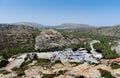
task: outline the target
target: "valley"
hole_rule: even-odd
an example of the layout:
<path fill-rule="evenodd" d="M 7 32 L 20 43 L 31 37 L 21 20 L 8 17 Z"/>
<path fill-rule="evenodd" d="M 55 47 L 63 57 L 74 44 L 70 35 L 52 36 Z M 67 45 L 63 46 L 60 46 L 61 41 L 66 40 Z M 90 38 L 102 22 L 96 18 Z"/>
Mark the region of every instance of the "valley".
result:
<path fill-rule="evenodd" d="M 90 77 L 94 78 L 98 78 L 103 77 L 108 78 L 107 75 L 102 74 L 104 73 L 108 73 L 109 78 L 119 78 L 120 72 L 119 74 L 120 64 L 119 57 L 120 59 L 119 44 L 119 39 L 120 41 L 119 33 L 119 28 L 117 31 L 115 26 L 109 28 L 101 28 L 97 28 L 86 25 L 80 24 L 63 24 L 60 27 L 64 28 L 64 29 L 62 29 L 58 27 L 46 27 L 38 28 L 39 24 L 35 24 L 38 26 L 36 27 L 32 26 L 34 23 L 31 25 L 27 24 L 27 26 L 24 22 L 24 25 L 20 24 L 0 24 L 0 58 L 1 62 L 0 63 L 0 68 L 1 66 L 0 73 L 0 78 L 6 78 L 8 77 L 12 78 L 16 77 L 17 78 L 33 78 L 31 77 L 40 78 L 82 78 L 90 78 Z M 107 33 L 108 29 L 109 31 L 110 29 L 109 34 L 110 35 L 101 33 L 102 32 Z M 114 31 L 114 27 L 115 27 L 116 32 L 113 36 Z M 65 29 L 64 27 L 64 25 L 66 25 Z M 97 30 L 100 29 L 99 31 Z M 98 31 L 97 33 L 95 32 Z"/>

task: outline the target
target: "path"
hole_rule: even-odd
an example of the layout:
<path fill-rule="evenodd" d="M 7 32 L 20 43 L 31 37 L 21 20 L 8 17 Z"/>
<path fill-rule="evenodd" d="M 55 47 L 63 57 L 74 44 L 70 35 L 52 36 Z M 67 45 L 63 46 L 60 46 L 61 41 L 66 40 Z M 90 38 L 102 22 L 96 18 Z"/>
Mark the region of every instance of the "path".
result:
<path fill-rule="evenodd" d="M 15 67 L 19 68 L 20 66 L 24 61 L 24 60 L 27 56 L 27 54 L 21 54 L 23 55 L 18 56 L 15 60 L 11 62 L 4 68 L 2 69 L 9 70 L 10 70 Z"/>

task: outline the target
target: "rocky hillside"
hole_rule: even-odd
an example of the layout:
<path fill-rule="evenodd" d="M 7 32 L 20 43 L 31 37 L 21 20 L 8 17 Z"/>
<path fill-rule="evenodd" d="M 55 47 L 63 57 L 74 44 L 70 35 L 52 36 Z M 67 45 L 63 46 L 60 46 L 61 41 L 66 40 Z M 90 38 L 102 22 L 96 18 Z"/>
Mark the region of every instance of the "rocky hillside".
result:
<path fill-rule="evenodd" d="M 97 28 L 93 31 L 91 32 L 92 34 L 96 34 L 108 36 L 113 36 L 120 37 L 120 25 L 116 25 L 118 26 L 107 27 L 103 27 Z"/>
<path fill-rule="evenodd" d="M 19 25 L 5 24 L 0 24 L 0 52 L 6 52 L 10 50 L 23 49 L 23 48 L 26 49 L 30 48 L 34 48 L 34 47 L 35 39 L 34 41 L 36 34 L 37 34 L 39 30 L 33 27 L 23 25 Z"/>
<path fill-rule="evenodd" d="M 82 24 L 72 23 L 63 23 L 65 24 L 58 25 L 57 28 L 62 29 L 72 29 L 79 28 L 83 28 L 84 27 L 85 28 L 90 27 L 90 25 L 86 24 Z M 93 26 L 91 26 L 91 27 L 92 27 Z"/>

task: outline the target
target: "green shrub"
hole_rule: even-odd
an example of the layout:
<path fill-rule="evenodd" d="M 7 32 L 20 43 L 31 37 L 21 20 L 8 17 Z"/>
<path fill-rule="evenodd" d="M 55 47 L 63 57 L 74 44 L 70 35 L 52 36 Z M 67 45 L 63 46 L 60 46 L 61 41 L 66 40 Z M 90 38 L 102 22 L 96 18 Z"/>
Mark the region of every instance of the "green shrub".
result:
<path fill-rule="evenodd" d="M 25 75 L 25 72 L 24 71 L 29 68 L 27 67 L 19 67 L 21 68 L 13 67 L 15 68 L 11 69 L 17 73 L 17 76 L 21 76 Z"/>
<path fill-rule="evenodd" d="M 17 67 L 12 68 L 13 71 L 19 71 L 17 72 L 22 71 L 23 71 L 27 69 L 28 69 L 28 65 L 27 67 L 21 67 L 17 68 Z"/>
<path fill-rule="evenodd" d="M 113 76 L 112 75 L 109 71 L 101 69 L 97 69 L 100 71 L 102 77 L 107 78 L 116 78 Z"/>
<path fill-rule="evenodd" d="M 58 71 L 59 72 L 55 74 L 58 75 L 56 76 L 63 75 L 69 70 L 62 70 Z"/>
<path fill-rule="evenodd" d="M 120 67 L 120 65 L 114 65 L 110 67 L 112 67 L 112 69 L 119 69 Z"/>
<path fill-rule="evenodd" d="M 40 78 L 53 78 L 57 75 L 53 74 L 42 74 L 44 75 Z"/>
<path fill-rule="evenodd" d="M 21 76 L 25 75 L 25 72 L 21 72 L 17 74 L 17 76 Z"/>
<path fill-rule="evenodd" d="M 59 60 L 58 60 L 54 62 L 55 64 L 58 63 L 63 63 Z"/>
<path fill-rule="evenodd" d="M 0 56 L 2 56 L 6 59 L 10 58 L 12 55 L 9 53 L 0 53 Z"/>
<path fill-rule="evenodd" d="M 46 48 L 39 50 L 36 51 L 42 52 L 46 52 L 53 51 L 64 50 L 66 48 L 64 47 L 54 47 L 50 48 Z"/>
<path fill-rule="evenodd" d="M 24 61 L 20 67 L 24 67 L 28 66 L 28 64 L 32 63 L 32 60 L 28 60 L 30 61 Z"/>
<path fill-rule="evenodd" d="M 11 73 L 10 71 L 4 71 L 3 74 L 5 75 Z"/>
<path fill-rule="evenodd" d="M 14 55 L 14 54 L 23 53 L 30 52 L 34 52 L 35 51 L 34 48 L 26 48 L 22 49 L 16 48 L 18 49 L 9 50 L 8 53 Z"/>
<path fill-rule="evenodd" d="M 35 65 L 39 65 L 44 64 L 46 64 L 44 63 L 48 64 L 52 62 L 48 59 L 38 59 L 36 63 L 35 64 Z"/>
<path fill-rule="evenodd" d="M 0 64 L 0 68 L 3 67 L 5 67 L 9 62 L 5 60 L 1 60 Z"/>
<path fill-rule="evenodd" d="M 43 77 L 41 78 L 53 78 L 60 75 L 64 75 L 68 70 L 61 70 L 57 72 L 56 72 L 53 74 L 43 74 Z"/>
<path fill-rule="evenodd" d="M 5 70 L 0 70 L 0 74 L 5 74 L 3 75 L 8 74 L 12 72 Z"/>
<path fill-rule="evenodd" d="M 120 65 L 116 63 L 112 63 L 114 64 L 111 64 L 111 68 L 114 69 L 119 69 L 120 67 Z"/>
<path fill-rule="evenodd" d="M 19 68 L 15 67 L 11 69 L 13 70 L 11 71 L 14 71 L 19 70 L 17 69 Z"/>
<path fill-rule="evenodd" d="M 84 63 L 79 62 L 69 62 L 71 64 L 75 64 L 73 65 L 77 66 L 79 65 Z"/>

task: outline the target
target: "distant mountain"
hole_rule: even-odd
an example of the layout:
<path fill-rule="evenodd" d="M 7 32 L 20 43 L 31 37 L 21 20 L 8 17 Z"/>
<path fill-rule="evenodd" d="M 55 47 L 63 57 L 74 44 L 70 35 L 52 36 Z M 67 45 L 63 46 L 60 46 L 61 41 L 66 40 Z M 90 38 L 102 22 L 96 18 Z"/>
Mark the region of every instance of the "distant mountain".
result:
<path fill-rule="evenodd" d="M 70 23 L 65 23 L 60 25 L 59 25 L 54 28 L 58 29 L 62 29 L 66 31 L 71 31 L 69 32 L 75 31 L 84 33 L 88 33 L 94 30 L 96 27 L 88 25 L 89 24 L 84 24 Z"/>
<path fill-rule="evenodd" d="M 83 24 L 71 23 L 65 23 L 57 26 L 56 27 L 56 28 L 63 29 L 73 29 L 80 28 L 84 28 L 93 27 L 87 24 Z"/>
<path fill-rule="evenodd" d="M 28 22 L 16 22 L 18 23 L 14 23 L 12 24 L 19 25 L 23 25 L 30 26 L 38 28 L 45 28 L 45 25 L 39 24 L 40 23 Z"/>
<path fill-rule="evenodd" d="M 71 23 L 66 23 L 56 26 L 48 26 L 37 23 L 29 22 L 16 22 L 18 23 L 14 23 L 12 24 L 19 25 L 23 25 L 35 27 L 40 28 L 50 28 L 63 29 L 71 29 L 84 28 L 89 28 L 94 27 L 87 24 L 83 24 Z"/>

